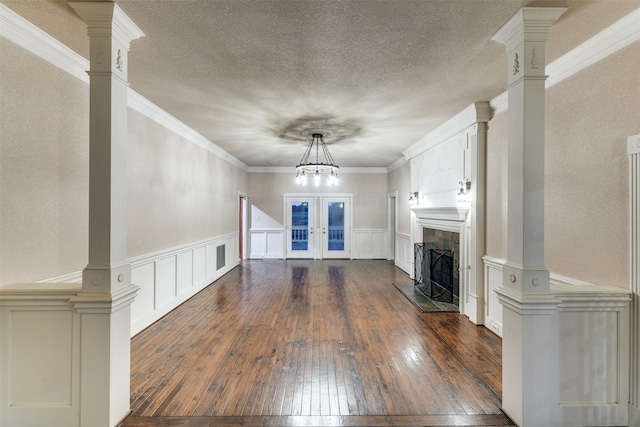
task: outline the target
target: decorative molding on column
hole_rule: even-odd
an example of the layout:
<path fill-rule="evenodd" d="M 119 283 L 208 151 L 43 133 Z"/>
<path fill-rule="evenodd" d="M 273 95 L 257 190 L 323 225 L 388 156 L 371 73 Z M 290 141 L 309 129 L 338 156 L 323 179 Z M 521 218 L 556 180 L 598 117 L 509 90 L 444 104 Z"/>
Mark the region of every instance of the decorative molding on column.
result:
<path fill-rule="evenodd" d="M 630 282 L 632 294 L 631 315 L 631 327 L 630 336 L 631 340 L 630 393 L 630 402 L 635 408 L 636 417 L 640 415 L 638 409 L 640 405 L 640 134 L 628 137 L 627 150 L 629 157 L 629 205 L 630 261 Z M 630 407 L 630 416 L 632 412 Z"/>
<path fill-rule="evenodd" d="M 91 39 L 90 75 L 100 75 L 111 74 L 127 82 L 128 56 L 130 42 L 144 36 L 142 31 L 120 8 L 116 3 L 103 1 L 105 2 L 69 2 L 70 6 L 81 16 L 88 26 L 88 34 Z"/>
<path fill-rule="evenodd" d="M 74 304 L 75 310 L 79 313 L 94 313 L 109 314 L 118 311 L 124 307 L 128 307 L 134 300 L 139 287 L 133 284 L 128 285 L 114 290 L 108 293 L 85 293 L 81 292 L 69 300 Z"/>
<path fill-rule="evenodd" d="M 520 426 L 547 426 L 553 424 L 553 411 L 558 401 L 558 389 L 552 384 L 558 373 L 558 358 L 556 350 L 558 346 L 557 299 L 550 293 L 550 274 L 544 265 L 544 204 L 545 64 L 545 46 L 549 28 L 567 8 L 543 8 L 525 7 L 516 13 L 492 38 L 506 46 L 508 61 L 508 153 L 507 172 L 507 260 L 503 267 L 502 285 L 495 290 L 503 312 L 503 374 L 502 409 Z"/>

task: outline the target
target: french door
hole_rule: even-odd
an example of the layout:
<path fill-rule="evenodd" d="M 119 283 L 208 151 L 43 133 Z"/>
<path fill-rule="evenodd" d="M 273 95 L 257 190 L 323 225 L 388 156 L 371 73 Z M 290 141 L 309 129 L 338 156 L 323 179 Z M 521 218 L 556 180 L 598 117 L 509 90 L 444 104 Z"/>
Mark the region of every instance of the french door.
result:
<path fill-rule="evenodd" d="M 351 198 L 343 197 L 322 197 L 322 254 L 323 258 L 350 258 L 350 214 L 350 206 Z"/>
<path fill-rule="evenodd" d="M 326 195 L 320 196 L 287 194 L 284 198 L 286 216 L 285 220 L 286 258 L 309 258 L 313 259 L 332 258 L 350 258 L 351 210 L 352 197 L 334 196 Z"/>
<path fill-rule="evenodd" d="M 287 258 L 315 258 L 314 233 L 314 222 L 315 205 L 313 197 L 286 197 L 286 235 L 287 246 L 286 250 Z"/>

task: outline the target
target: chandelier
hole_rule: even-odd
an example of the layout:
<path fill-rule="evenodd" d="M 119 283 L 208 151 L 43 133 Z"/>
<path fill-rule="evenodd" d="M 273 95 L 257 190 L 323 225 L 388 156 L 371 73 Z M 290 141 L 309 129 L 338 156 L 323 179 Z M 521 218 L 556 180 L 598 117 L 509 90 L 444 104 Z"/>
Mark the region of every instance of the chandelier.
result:
<path fill-rule="evenodd" d="M 323 139 L 324 136 L 329 136 L 333 133 L 329 131 L 315 129 L 302 132 L 308 136 L 311 136 L 311 140 L 308 145 L 305 152 L 296 168 L 296 183 L 300 185 L 306 185 L 308 176 L 313 175 L 313 185 L 319 186 L 321 182 L 321 174 L 328 174 L 326 182 L 327 186 L 337 185 L 339 182 L 338 172 L 339 168 L 335 163 Z M 315 149 L 315 163 L 309 159 Z"/>

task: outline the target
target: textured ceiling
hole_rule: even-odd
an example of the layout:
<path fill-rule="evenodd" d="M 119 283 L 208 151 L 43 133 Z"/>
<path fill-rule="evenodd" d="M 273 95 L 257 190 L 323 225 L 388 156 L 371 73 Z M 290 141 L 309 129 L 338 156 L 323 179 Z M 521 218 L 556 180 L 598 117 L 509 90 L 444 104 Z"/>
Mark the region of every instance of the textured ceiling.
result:
<path fill-rule="evenodd" d="M 551 30 L 546 61 L 550 62 L 639 6 L 640 0 L 558 1 L 475 0 L 124 0 L 116 1 L 146 35 L 132 43 L 129 61 L 129 78 L 132 88 L 249 166 L 294 166 L 301 158 L 307 141 L 299 134 L 306 128 L 327 128 L 335 134 L 326 141 L 335 160 L 341 167 L 387 166 L 402 156 L 401 152 L 473 102 L 490 100 L 505 90 L 507 70 L 505 48 L 490 38 L 521 6 L 565 6 L 569 8 Z M 88 38 L 78 38 L 78 27 L 87 35 L 82 22 L 64 0 L 0 0 L 87 58 Z"/>

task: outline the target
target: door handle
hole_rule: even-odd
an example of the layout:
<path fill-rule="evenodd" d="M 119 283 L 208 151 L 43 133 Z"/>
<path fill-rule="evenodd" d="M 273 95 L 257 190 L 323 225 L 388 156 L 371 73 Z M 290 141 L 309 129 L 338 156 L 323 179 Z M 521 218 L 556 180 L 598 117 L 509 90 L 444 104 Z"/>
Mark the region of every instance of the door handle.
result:
<path fill-rule="evenodd" d="M 326 228 L 323 228 L 323 234 L 326 234 Z"/>

